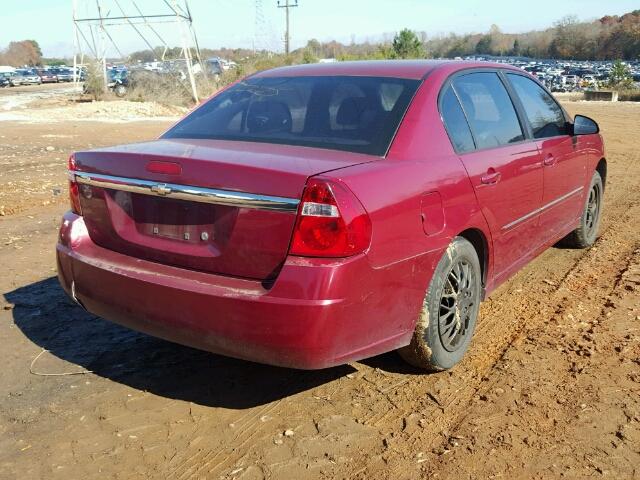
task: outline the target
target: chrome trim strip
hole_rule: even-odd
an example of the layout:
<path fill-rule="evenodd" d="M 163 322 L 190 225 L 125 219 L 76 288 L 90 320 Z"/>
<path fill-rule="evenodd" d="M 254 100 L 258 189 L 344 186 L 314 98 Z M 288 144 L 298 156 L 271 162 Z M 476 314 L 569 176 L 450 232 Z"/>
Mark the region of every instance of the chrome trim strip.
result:
<path fill-rule="evenodd" d="M 506 230 L 533 217 L 547 209 L 563 201 L 579 192 L 583 190 L 583 187 L 579 187 L 575 189 L 538 208 L 515 220 L 503 226 L 501 230 Z"/>
<path fill-rule="evenodd" d="M 136 193 L 197 202 L 256 209 L 275 210 L 289 212 L 296 212 L 300 200 L 289 198 L 246 193 L 159 182 L 99 174 L 71 171 L 69 176 L 74 176 L 77 183 Z"/>

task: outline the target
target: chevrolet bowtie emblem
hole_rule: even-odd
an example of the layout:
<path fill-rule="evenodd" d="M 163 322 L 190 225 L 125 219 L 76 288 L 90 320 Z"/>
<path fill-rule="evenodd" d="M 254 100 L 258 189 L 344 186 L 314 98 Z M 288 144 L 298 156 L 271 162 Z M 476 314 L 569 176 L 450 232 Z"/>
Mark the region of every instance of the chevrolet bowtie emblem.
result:
<path fill-rule="evenodd" d="M 157 194 L 163 196 L 168 194 L 171 193 L 172 189 L 165 184 L 156 184 L 158 185 L 153 185 L 150 190 Z"/>

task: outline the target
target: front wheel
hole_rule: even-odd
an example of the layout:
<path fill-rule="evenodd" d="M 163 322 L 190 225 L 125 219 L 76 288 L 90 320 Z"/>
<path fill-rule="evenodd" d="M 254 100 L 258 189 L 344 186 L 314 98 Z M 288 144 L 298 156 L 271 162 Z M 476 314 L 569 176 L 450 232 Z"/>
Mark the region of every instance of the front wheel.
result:
<path fill-rule="evenodd" d="M 432 371 L 444 370 L 452 367 L 460 361 L 468 348 L 474 331 L 480 307 L 482 291 L 482 278 L 479 258 L 473 245 L 463 237 L 455 237 L 440 260 L 435 270 L 430 284 L 427 290 L 412 339 L 409 345 L 398 350 L 399 354 L 409 363 L 417 367 Z"/>
<path fill-rule="evenodd" d="M 562 244 L 574 248 L 586 248 L 592 245 L 596 241 L 601 217 L 603 193 L 603 184 L 602 179 L 598 171 L 595 171 L 592 178 L 578 227 L 563 239 Z"/>

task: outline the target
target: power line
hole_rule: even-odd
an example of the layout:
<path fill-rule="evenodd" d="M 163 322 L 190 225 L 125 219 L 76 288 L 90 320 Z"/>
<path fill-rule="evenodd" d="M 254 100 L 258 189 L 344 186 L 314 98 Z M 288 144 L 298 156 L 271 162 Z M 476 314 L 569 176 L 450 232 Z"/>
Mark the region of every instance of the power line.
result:
<path fill-rule="evenodd" d="M 75 30 L 74 44 L 75 48 L 74 59 L 74 72 L 77 72 L 77 59 L 79 55 L 82 63 L 84 55 L 82 39 L 90 49 L 97 61 L 101 63 L 106 86 L 106 74 L 107 38 L 120 56 L 124 57 L 110 33 L 108 28 L 117 25 L 129 25 L 153 53 L 154 47 L 138 25 L 145 26 L 160 40 L 164 47 L 162 58 L 163 62 L 168 48 L 167 43 L 152 25 L 163 23 L 170 23 L 176 26 L 181 38 L 183 56 L 194 99 L 197 103 L 199 99 L 194 76 L 194 59 L 191 49 L 195 50 L 195 56 L 202 72 L 206 78 L 206 74 L 193 24 L 193 19 L 188 4 L 188 0 L 156 0 L 155 4 L 164 4 L 163 11 L 151 14 L 142 13 L 135 0 L 72 0 L 73 18 Z M 110 4 L 114 2 L 121 14 L 111 15 L 111 9 L 104 9 L 104 4 Z M 83 3 L 86 16 L 78 17 L 78 2 Z M 132 15 L 125 11 L 125 5 L 130 8 L 134 7 L 137 13 Z M 90 38 L 86 36 L 84 30 L 88 30 Z"/>
<path fill-rule="evenodd" d="M 290 50 L 290 25 L 289 12 L 290 8 L 297 7 L 298 5 L 298 0 L 278 0 L 278 8 L 285 8 L 286 18 L 285 43 L 285 54 L 289 56 Z M 294 3 L 289 3 L 292 1 Z"/>

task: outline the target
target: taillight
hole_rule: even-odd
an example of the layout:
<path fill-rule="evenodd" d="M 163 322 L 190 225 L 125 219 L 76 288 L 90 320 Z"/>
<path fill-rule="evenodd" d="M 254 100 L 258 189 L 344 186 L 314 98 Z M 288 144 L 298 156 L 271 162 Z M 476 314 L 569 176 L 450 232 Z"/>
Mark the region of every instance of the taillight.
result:
<path fill-rule="evenodd" d="M 319 179 L 311 179 L 305 188 L 299 208 L 290 251 L 291 255 L 321 257 L 345 257 L 361 253 L 369 247 L 371 239 L 371 224 L 369 216 L 362 205 L 351 191 L 344 185 Z"/>
<path fill-rule="evenodd" d="M 79 188 L 78 184 L 75 180 L 75 158 L 73 154 L 69 157 L 68 164 L 69 186 L 69 190 L 70 204 L 72 212 L 78 215 L 81 215 L 81 210 L 79 192 Z"/>

